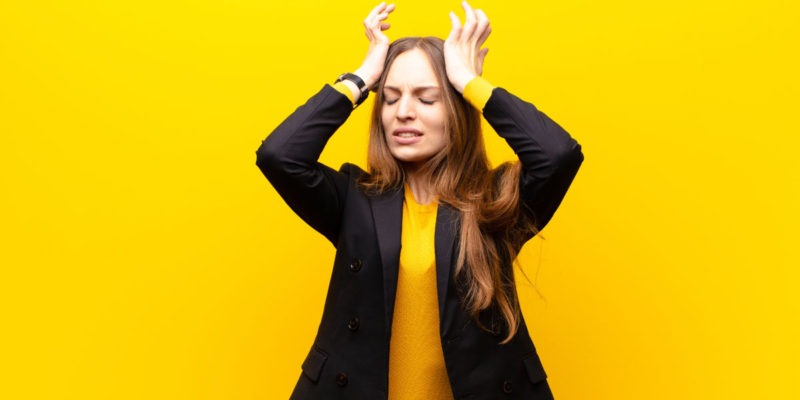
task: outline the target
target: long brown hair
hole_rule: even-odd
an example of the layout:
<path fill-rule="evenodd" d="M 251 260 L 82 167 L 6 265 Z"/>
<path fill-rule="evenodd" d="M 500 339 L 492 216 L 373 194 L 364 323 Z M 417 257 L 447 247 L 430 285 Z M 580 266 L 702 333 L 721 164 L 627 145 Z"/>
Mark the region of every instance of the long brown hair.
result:
<path fill-rule="evenodd" d="M 460 212 L 459 247 L 455 273 L 465 307 L 482 328 L 499 335 L 505 327 L 506 337 L 501 343 L 509 342 L 516 334 L 520 319 L 520 312 L 512 265 L 524 241 L 535 232 L 533 221 L 521 209 L 519 202 L 520 162 L 504 164 L 491 170 L 482 136 L 480 112 L 468 103 L 449 82 L 445 68 L 442 39 L 431 37 L 410 37 L 397 40 L 390 45 L 385 64 L 384 72 L 376 86 L 375 106 L 372 111 L 368 152 L 368 173 L 362 177 L 360 184 L 368 193 L 379 193 L 403 187 L 406 177 L 403 167 L 391 154 L 385 136 L 381 116 L 384 99 L 383 89 L 388 71 L 398 55 L 413 49 L 420 49 L 428 56 L 443 93 L 442 99 L 447 113 L 445 125 L 448 141 L 444 149 L 425 162 L 422 168 L 428 185 L 441 203 L 447 204 Z M 482 322 L 481 314 L 489 312 L 490 326 Z M 502 318 L 502 324 L 496 325 L 496 311 Z"/>

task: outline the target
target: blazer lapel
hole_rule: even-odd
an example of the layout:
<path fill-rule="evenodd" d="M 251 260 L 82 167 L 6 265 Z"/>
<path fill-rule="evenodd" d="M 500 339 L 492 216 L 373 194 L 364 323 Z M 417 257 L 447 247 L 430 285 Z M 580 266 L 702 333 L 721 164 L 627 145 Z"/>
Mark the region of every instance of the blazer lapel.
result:
<path fill-rule="evenodd" d="M 457 235 L 458 222 L 459 214 L 457 210 L 447 205 L 440 204 L 437 210 L 437 217 L 435 231 L 435 252 L 437 276 L 437 290 L 440 321 L 440 328 L 444 333 L 444 328 L 449 325 L 449 322 L 444 320 L 445 314 L 445 305 L 449 280 L 453 262 L 456 262 L 453 258 L 455 238 Z"/>
<path fill-rule="evenodd" d="M 383 274 L 384 299 L 387 336 L 391 334 L 391 327 L 397 286 L 399 261 L 401 241 L 403 190 L 396 190 L 370 198 L 374 221 L 378 242 Z"/>

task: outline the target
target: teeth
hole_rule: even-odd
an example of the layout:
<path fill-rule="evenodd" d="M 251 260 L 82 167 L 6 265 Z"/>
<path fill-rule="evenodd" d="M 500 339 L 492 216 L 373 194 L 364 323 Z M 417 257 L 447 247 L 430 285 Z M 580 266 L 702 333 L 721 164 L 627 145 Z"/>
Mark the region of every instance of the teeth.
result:
<path fill-rule="evenodd" d="M 418 136 L 416 135 L 418 134 L 411 132 L 402 132 L 397 135 L 400 137 L 409 138 Z"/>

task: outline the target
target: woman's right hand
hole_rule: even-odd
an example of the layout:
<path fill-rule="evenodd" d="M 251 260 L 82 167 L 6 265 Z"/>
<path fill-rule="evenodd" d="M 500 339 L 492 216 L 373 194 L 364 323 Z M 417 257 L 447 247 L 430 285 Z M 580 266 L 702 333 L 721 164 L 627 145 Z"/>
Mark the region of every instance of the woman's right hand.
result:
<path fill-rule="evenodd" d="M 395 5 L 382 2 L 371 11 L 364 21 L 365 31 L 366 35 L 369 40 L 369 47 L 365 58 L 362 64 L 354 73 L 365 81 L 368 88 L 373 90 L 383 71 L 386 57 L 390 42 L 387 36 L 382 32 L 390 28 L 390 24 L 384 21 L 388 18 L 389 14 L 395 9 Z"/>

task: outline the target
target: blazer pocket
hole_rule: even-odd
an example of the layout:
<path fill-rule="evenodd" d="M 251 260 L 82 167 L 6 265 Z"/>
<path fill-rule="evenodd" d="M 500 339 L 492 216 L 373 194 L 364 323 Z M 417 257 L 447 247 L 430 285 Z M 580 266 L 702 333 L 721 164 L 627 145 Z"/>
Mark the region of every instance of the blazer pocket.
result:
<path fill-rule="evenodd" d="M 302 371 L 312 382 L 317 383 L 321 374 L 323 367 L 327 360 L 327 355 L 315 346 L 313 346 L 302 365 Z"/>
<path fill-rule="evenodd" d="M 543 367 L 537 354 L 533 354 L 523 360 L 524 365 L 527 372 L 528 377 L 531 383 L 537 383 L 546 379 L 547 377 Z"/>

